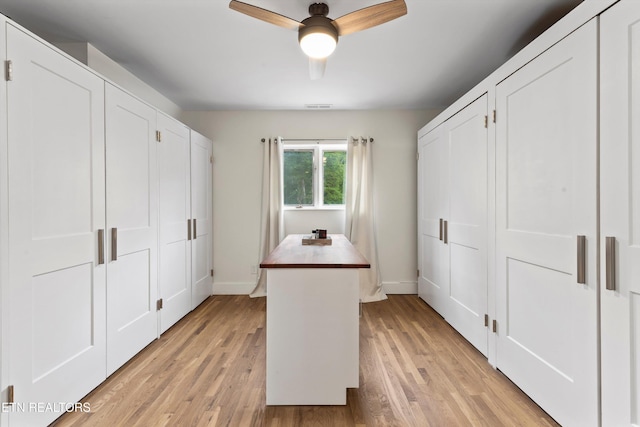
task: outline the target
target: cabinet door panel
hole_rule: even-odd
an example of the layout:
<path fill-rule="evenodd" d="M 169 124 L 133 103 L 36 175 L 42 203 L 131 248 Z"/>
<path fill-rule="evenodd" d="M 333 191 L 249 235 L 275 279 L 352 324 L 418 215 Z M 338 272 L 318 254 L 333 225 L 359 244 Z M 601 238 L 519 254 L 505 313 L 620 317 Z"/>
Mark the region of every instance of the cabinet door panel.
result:
<path fill-rule="evenodd" d="M 640 2 L 624 1 L 615 5 L 601 16 L 601 144 L 600 148 L 601 174 L 601 311 L 602 415 L 603 425 L 621 425 L 640 424 L 640 124 L 638 120 L 640 103 Z M 616 237 L 615 290 L 606 290 L 608 267 L 606 253 L 606 237 Z"/>
<path fill-rule="evenodd" d="M 212 264 L 212 165 L 211 161 L 212 151 L 211 141 L 196 132 L 191 131 L 191 215 L 196 224 L 194 231 L 195 238 L 192 243 L 192 308 L 194 308 L 211 295 L 212 285 L 210 272 Z"/>
<path fill-rule="evenodd" d="M 178 121 L 162 114 L 158 114 L 157 119 L 162 138 L 158 146 L 159 200 L 159 238 L 160 242 L 159 257 L 159 295 L 163 300 L 163 308 L 160 312 L 160 327 L 161 333 L 165 331 L 190 311 L 192 294 L 191 279 L 191 243 L 189 237 L 187 220 L 191 218 L 190 213 L 190 140 L 189 129 Z"/>
<path fill-rule="evenodd" d="M 449 291 L 449 260 L 448 247 L 443 243 L 441 231 L 441 222 L 448 217 L 448 171 L 447 166 L 448 152 L 447 143 L 443 131 L 444 126 L 440 125 L 419 140 L 418 144 L 419 154 L 419 172 L 418 183 L 419 205 L 418 213 L 419 221 L 419 263 L 420 275 L 418 285 L 420 297 L 424 300 L 442 316 L 446 317 L 447 296 Z"/>
<path fill-rule="evenodd" d="M 113 372 L 158 336 L 156 303 L 157 295 L 157 232 L 157 153 L 155 137 L 156 125 L 156 111 L 149 106 L 107 83 L 106 88 L 106 180 L 107 202 L 107 236 L 117 227 L 117 260 L 111 258 L 111 238 L 107 239 L 107 355 L 108 375 Z"/>
<path fill-rule="evenodd" d="M 98 230 L 105 227 L 104 184 L 104 81 L 20 30 L 8 25 L 7 30 L 7 53 L 13 62 L 14 72 L 13 81 L 7 82 L 9 207 L 9 300 L 9 383 L 14 385 L 16 402 L 76 402 L 103 380 L 106 375 L 105 341 L 105 266 L 98 264 Z M 11 425 L 47 425 L 63 411 L 64 407 L 52 412 L 13 412 L 9 414 Z"/>
<path fill-rule="evenodd" d="M 598 371 L 596 249 L 597 242 L 597 25 L 594 19 L 538 57 L 496 87 L 497 120 L 496 127 L 496 241 L 497 337 L 497 366 L 561 424 L 585 426 L 598 424 Z M 577 235 L 586 235 L 586 284 L 579 284 L 577 277 Z"/>
<path fill-rule="evenodd" d="M 484 316 L 487 312 L 487 132 L 484 122 L 487 111 L 487 95 L 484 95 L 455 115 L 446 122 L 446 133 L 449 150 L 449 198 L 448 241 L 450 269 L 450 282 L 446 320 L 482 353 L 487 356 L 488 344 L 487 329 L 484 324 Z"/>

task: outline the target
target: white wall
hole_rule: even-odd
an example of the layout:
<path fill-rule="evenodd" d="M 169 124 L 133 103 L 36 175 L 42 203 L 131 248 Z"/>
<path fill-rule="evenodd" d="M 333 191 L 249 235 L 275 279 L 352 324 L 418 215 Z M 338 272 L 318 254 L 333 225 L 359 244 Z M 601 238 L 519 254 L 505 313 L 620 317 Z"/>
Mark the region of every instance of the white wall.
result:
<path fill-rule="evenodd" d="M 185 112 L 181 119 L 188 125 L 213 140 L 214 164 L 213 196 L 214 200 L 214 293 L 247 293 L 252 289 L 256 279 L 251 267 L 259 264 L 258 254 L 260 223 L 262 156 L 261 138 L 280 136 L 287 138 L 339 138 L 353 136 L 374 137 L 374 171 L 380 265 L 383 283 L 391 290 L 417 293 L 416 276 L 417 265 L 416 192 L 416 132 L 439 112 L 435 110 L 401 110 L 397 111 L 231 111 Z"/>
<path fill-rule="evenodd" d="M 89 43 L 83 42 L 56 42 L 56 46 L 87 66 L 122 88 L 128 91 L 163 112 L 179 120 L 182 110 L 179 106 L 156 90 L 137 77 L 121 65 L 114 61 L 99 50 Z"/>

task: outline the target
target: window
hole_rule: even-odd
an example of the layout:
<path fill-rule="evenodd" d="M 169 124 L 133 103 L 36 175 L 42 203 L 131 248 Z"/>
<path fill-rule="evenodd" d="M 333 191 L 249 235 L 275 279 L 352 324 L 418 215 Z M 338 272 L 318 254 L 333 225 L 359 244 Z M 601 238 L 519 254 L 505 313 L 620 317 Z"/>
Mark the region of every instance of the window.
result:
<path fill-rule="evenodd" d="M 323 144 L 305 145 L 298 143 L 296 144 L 284 144 L 283 178 L 284 196 L 284 205 L 299 208 L 317 208 L 330 207 L 343 208 L 345 203 L 345 191 L 346 144 Z"/>

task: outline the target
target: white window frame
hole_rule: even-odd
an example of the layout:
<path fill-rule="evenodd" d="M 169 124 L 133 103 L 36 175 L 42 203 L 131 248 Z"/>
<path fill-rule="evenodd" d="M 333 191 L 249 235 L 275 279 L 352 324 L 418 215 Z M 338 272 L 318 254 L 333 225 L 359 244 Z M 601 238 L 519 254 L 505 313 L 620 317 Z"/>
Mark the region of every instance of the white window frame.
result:
<path fill-rule="evenodd" d="M 290 151 L 313 151 L 313 205 L 283 205 L 284 210 L 345 210 L 345 204 L 338 205 L 334 204 L 325 205 L 323 199 L 324 177 L 322 159 L 325 151 L 343 151 L 347 152 L 347 145 L 348 141 L 346 140 L 334 140 L 328 141 L 320 140 L 313 143 L 307 141 L 289 140 L 283 143 L 283 152 Z M 344 190 L 346 194 L 346 182 Z M 282 199 L 284 204 L 284 196 Z"/>

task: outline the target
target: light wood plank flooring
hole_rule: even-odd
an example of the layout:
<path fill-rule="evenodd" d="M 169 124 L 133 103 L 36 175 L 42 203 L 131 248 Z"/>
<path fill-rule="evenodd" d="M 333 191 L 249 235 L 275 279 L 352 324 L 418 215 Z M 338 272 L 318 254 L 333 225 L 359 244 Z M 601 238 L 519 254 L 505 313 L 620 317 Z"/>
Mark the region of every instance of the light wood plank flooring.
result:
<path fill-rule="evenodd" d="M 427 305 L 416 296 L 393 295 L 386 301 L 365 304 L 360 325 L 360 388 L 348 390 L 348 404 L 344 406 L 265 407 L 265 298 L 251 299 L 246 296 L 218 296 L 212 297 L 150 345 L 84 399 L 91 407 L 91 413 L 68 413 L 54 423 L 56 427 L 71 426 L 406 426 L 550 426 L 558 425 L 504 376 L 490 367 L 486 359 L 469 344 Z"/>

